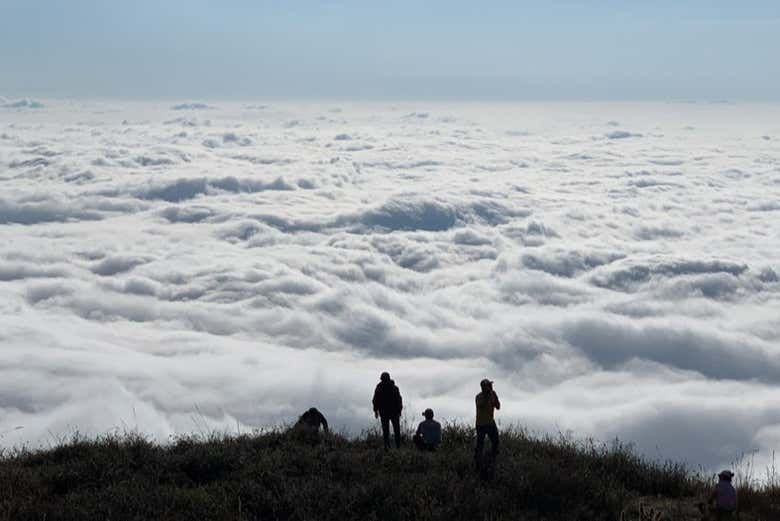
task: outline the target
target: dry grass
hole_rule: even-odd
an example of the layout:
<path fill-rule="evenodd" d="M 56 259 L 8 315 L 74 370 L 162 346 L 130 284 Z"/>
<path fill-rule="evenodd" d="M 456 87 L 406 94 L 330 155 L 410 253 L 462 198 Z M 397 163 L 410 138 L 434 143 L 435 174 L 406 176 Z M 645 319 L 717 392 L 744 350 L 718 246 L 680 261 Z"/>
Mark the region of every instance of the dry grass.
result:
<path fill-rule="evenodd" d="M 162 519 L 167 520 L 376 520 L 530 520 L 547 519 L 618 520 L 637 499 L 647 497 L 692 504 L 706 489 L 701 478 L 680 464 L 651 462 L 636 455 L 629 447 L 620 443 L 602 444 L 559 437 L 532 437 L 522 431 L 502 432 L 502 450 L 491 473 L 481 475 L 474 470 L 472 429 L 450 425 L 444 431 L 444 444 L 437 453 L 419 453 L 408 444 L 400 451 L 383 452 L 377 432 L 368 432 L 352 440 L 335 434 L 316 444 L 306 443 L 280 431 L 233 436 L 184 436 L 162 446 L 136 434 L 110 435 L 91 440 L 76 436 L 47 450 L 6 452 L 0 459 L 0 520 Z M 747 505 L 763 509 L 777 497 L 777 486 L 758 488 L 742 488 Z"/>

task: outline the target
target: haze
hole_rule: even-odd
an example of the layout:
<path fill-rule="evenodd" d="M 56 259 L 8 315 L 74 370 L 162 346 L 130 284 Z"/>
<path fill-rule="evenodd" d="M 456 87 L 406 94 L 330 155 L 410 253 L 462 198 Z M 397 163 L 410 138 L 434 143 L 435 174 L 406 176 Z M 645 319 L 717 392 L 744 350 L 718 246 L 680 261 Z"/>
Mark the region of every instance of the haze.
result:
<path fill-rule="evenodd" d="M 7 96 L 172 98 L 189 97 L 217 98 L 474 99 L 778 99 L 780 76 L 776 53 L 780 46 L 780 6 L 774 1 L 735 2 L 722 0 L 631 2 L 618 1 L 590 2 L 573 0 L 548 2 L 496 1 L 487 5 L 459 0 L 421 2 L 299 1 L 294 2 L 181 0 L 85 1 L 4 0 L 0 5 L 0 92 Z"/>

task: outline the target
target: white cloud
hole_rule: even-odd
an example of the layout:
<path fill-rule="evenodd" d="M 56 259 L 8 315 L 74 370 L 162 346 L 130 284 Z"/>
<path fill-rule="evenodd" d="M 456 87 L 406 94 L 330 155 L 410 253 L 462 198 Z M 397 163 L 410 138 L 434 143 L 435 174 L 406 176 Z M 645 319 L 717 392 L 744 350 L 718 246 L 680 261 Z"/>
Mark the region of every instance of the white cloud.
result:
<path fill-rule="evenodd" d="M 215 108 L 205 103 L 199 102 L 186 102 L 171 106 L 170 109 L 175 111 L 186 110 L 209 110 Z"/>
<path fill-rule="evenodd" d="M 503 397 L 502 423 L 520 422 L 534 429 L 635 440 L 646 454 L 688 458 L 692 463 L 716 467 L 755 447 L 769 452 L 780 437 L 780 414 L 772 395 L 780 377 L 780 230 L 775 222 L 780 191 L 780 156 L 772 141 L 743 136 L 777 135 L 778 108 L 769 105 L 740 107 L 753 116 L 733 119 L 734 107 L 715 105 L 439 105 L 421 106 L 344 105 L 336 114 L 326 105 L 272 105 L 256 111 L 228 104 L 208 111 L 210 120 L 168 119 L 170 107 L 47 104 L 46 111 L 7 111 L 0 130 L 0 233 L 0 414 L 5 444 L 49 442 L 50 433 L 100 432 L 127 425 L 160 436 L 206 428 L 245 429 L 290 421 L 311 404 L 320 407 L 334 424 L 355 432 L 371 424 L 370 395 L 379 372 L 389 369 L 401 387 L 412 422 L 429 405 L 443 418 L 470 421 L 479 379 L 491 375 Z M 604 122 L 618 120 L 633 132 L 615 130 L 604 140 Z M 182 111 L 209 107 L 183 103 Z"/>
<path fill-rule="evenodd" d="M 32 99 L 25 98 L 13 100 L 9 100 L 0 96 L 0 108 L 19 109 L 39 109 L 44 107 L 44 104 L 42 102 Z"/>

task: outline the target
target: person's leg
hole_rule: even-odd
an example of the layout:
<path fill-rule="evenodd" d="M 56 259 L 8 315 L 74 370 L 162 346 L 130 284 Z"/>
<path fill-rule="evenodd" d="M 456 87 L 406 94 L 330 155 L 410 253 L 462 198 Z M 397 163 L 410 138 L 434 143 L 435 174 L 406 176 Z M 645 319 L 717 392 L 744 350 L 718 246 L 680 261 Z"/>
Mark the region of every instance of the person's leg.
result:
<path fill-rule="evenodd" d="M 496 426 L 492 425 L 488 431 L 489 436 L 491 441 L 491 449 L 494 456 L 498 453 L 499 445 L 499 434 Z"/>
<path fill-rule="evenodd" d="M 393 428 L 396 448 L 400 449 L 401 443 L 400 421 L 400 417 L 396 416 L 391 419 Z"/>
<path fill-rule="evenodd" d="M 390 448 L 389 431 L 389 418 L 384 416 L 380 416 L 382 431 L 385 450 Z"/>
<path fill-rule="evenodd" d="M 487 433 L 483 427 L 477 426 L 476 429 L 476 439 L 475 456 L 478 457 L 480 456 L 483 450 L 485 437 Z"/>
<path fill-rule="evenodd" d="M 733 518 L 732 513 L 733 512 L 722 509 L 716 509 L 715 512 L 715 519 L 718 521 L 726 521 L 734 519 Z"/>

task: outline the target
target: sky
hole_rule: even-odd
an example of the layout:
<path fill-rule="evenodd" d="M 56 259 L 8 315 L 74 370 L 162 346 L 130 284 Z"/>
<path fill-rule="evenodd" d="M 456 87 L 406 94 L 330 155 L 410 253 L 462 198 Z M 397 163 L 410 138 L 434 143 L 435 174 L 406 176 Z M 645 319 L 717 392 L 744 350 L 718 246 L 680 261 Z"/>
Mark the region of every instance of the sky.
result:
<path fill-rule="evenodd" d="M 777 99 L 780 85 L 776 54 L 780 46 L 780 5 L 775 0 L 740 2 L 722 0 L 585 2 L 581 0 L 468 2 L 459 0 L 416 2 L 313 1 L 185 0 L 120 2 L 113 0 L 0 0 L 0 96 L 15 97 L 262 99 L 269 98 L 569 100 Z"/>

